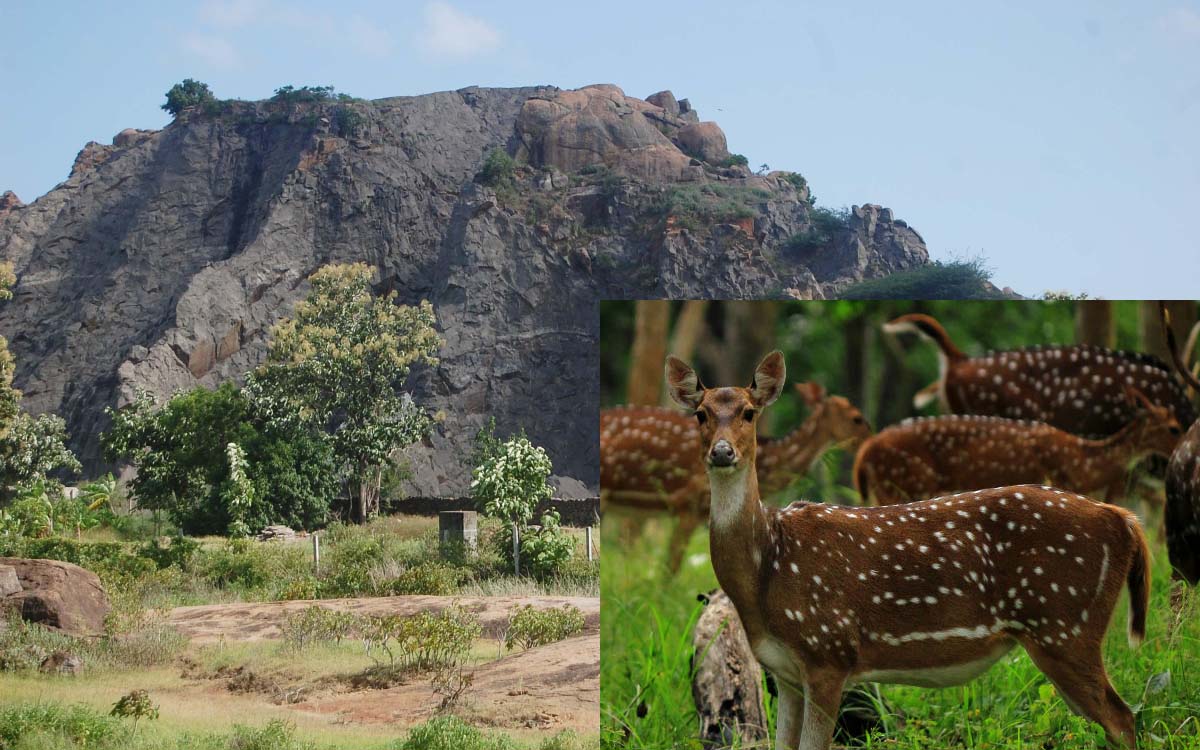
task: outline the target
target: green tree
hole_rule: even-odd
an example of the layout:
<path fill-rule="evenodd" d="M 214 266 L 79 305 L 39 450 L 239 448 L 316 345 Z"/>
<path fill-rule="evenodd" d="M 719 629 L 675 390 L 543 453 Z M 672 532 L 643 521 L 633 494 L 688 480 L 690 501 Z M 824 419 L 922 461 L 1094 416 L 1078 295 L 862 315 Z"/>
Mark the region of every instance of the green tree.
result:
<path fill-rule="evenodd" d="M 167 102 L 160 107 L 175 117 L 186 108 L 213 104 L 217 101 L 207 84 L 188 78 L 172 86 L 166 94 Z"/>
<path fill-rule="evenodd" d="M 139 471 L 128 487 L 141 508 L 165 511 L 181 530 L 188 534 L 243 533 L 276 522 L 309 529 L 325 523 L 330 503 L 337 491 L 337 471 L 329 441 L 295 426 L 269 423 L 254 411 L 246 395 L 230 382 L 214 390 L 200 388 L 178 394 L 158 408 L 147 394 L 140 394 L 134 402 L 120 411 L 109 411 L 114 424 L 101 441 L 110 460 L 130 460 Z"/>
<path fill-rule="evenodd" d="M 276 423 L 297 425 L 327 434 L 347 485 L 348 516 L 359 523 L 378 511 L 381 483 L 386 469 L 395 459 L 395 453 L 425 436 L 432 419 L 401 389 L 413 365 L 438 363 L 435 355 L 442 342 L 435 329 L 434 311 L 427 301 L 415 306 L 396 305 L 395 292 L 380 296 L 372 293 L 372 270 L 363 263 L 326 265 L 309 277 L 313 292 L 296 307 L 295 317 L 281 321 L 273 330 L 267 362 L 248 377 L 248 388 L 256 405 Z"/>
<path fill-rule="evenodd" d="M 67 437 L 64 420 L 56 415 L 46 414 L 35 416 L 19 412 L 6 425 L 0 436 L 0 478 L 5 494 L 10 494 L 18 488 L 35 482 L 46 481 L 49 474 L 58 470 L 78 472 L 82 466 L 66 445 Z M 55 481 L 49 480 L 51 485 L 62 487 Z"/>

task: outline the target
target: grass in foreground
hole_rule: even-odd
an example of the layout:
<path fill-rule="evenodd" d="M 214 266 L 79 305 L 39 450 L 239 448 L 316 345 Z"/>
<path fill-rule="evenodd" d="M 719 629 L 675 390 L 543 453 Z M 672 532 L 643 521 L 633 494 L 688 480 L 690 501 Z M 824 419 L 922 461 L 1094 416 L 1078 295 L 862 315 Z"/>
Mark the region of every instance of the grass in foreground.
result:
<path fill-rule="evenodd" d="M 602 569 L 601 674 L 602 748 L 701 748 L 697 738 L 699 726 L 690 691 L 691 630 L 702 609 L 695 595 L 718 587 L 708 557 L 707 533 L 694 535 L 682 572 L 672 580 L 662 565 L 670 528 L 664 523 L 650 525 L 641 539 L 631 545 L 616 537 L 621 524 L 608 521 L 601 529 L 609 550 Z M 885 729 L 867 740 L 864 747 L 894 750 L 926 750 L 930 748 L 971 748 L 1001 750 L 1103 748 L 1103 734 L 1099 727 L 1073 714 L 1019 647 L 984 675 L 967 686 L 937 690 L 882 685 L 882 694 L 892 713 L 885 715 Z M 1105 659 L 1114 687 L 1138 714 L 1139 748 L 1200 749 L 1200 592 L 1188 591 L 1179 617 L 1172 616 L 1165 549 L 1153 541 L 1155 559 L 1147 640 L 1138 650 L 1130 650 L 1125 637 L 1126 606 L 1123 599 L 1117 610 L 1105 644 Z M 773 698 L 767 712 L 774 716 Z"/>

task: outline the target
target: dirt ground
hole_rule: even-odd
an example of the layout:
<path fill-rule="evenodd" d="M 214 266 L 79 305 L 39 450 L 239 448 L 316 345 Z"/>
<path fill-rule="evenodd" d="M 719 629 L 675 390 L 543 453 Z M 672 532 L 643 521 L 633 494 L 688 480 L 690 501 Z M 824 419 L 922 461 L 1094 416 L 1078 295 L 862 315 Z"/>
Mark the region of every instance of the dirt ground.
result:
<path fill-rule="evenodd" d="M 314 605 L 359 613 L 408 615 L 423 611 L 437 611 L 455 603 L 476 614 L 484 628 L 485 637 L 494 638 L 506 625 L 510 610 L 526 604 L 541 608 L 556 608 L 570 603 L 585 615 L 585 632 L 580 636 L 504 657 L 474 668 L 474 681 L 454 712 L 474 724 L 508 729 L 556 731 L 569 728 L 587 734 L 599 732 L 599 598 L 580 597 L 460 597 L 402 596 L 390 597 L 193 606 L 172 609 L 166 620 L 196 644 L 278 639 L 279 626 L 288 613 Z M 330 689 L 306 694 L 300 702 L 286 702 L 285 707 L 306 719 L 340 724 L 410 726 L 433 716 L 440 700 L 427 679 L 383 689 Z M 218 688 L 210 679 L 194 681 L 184 690 L 209 693 Z M 247 702 L 269 700 L 262 690 L 238 691 Z"/>

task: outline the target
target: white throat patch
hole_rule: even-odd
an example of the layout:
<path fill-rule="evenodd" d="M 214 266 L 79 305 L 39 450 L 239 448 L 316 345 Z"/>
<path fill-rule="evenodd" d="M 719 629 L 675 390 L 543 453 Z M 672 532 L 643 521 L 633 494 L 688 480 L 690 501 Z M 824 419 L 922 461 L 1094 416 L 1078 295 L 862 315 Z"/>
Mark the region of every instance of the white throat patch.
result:
<path fill-rule="evenodd" d="M 711 524 L 717 528 L 725 528 L 736 520 L 742 509 L 746 494 L 747 466 L 744 464 L 732 470 L 708 470 L 711 495 Z"/>

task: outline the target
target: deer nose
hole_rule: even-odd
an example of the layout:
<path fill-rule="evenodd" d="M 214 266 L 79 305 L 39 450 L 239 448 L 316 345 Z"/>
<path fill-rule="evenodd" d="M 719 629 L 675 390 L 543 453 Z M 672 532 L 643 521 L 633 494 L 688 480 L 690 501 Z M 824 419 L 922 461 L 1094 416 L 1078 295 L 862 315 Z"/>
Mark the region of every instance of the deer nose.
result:
<path fill-rule="evenodd" d="M 717 441 L 711 448 L 709 458 L 709 462 L 712 466 L 719 467 L 728 467 L 733 465 L 735 461 L 735 454 L 733 446 L 726 440 L 722 439 Z"/>

